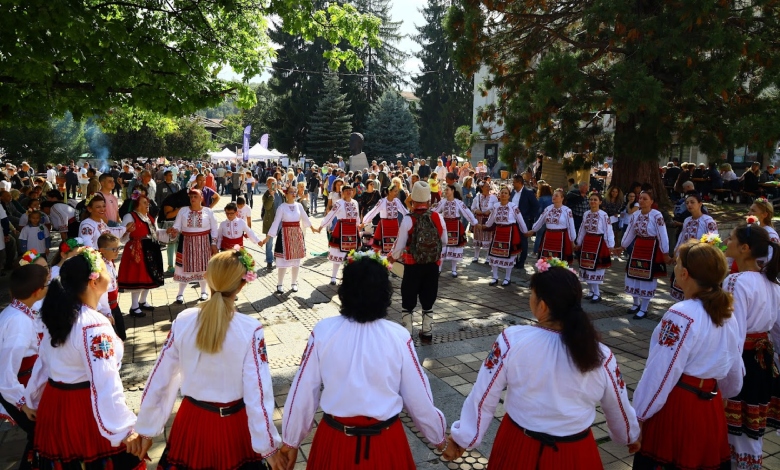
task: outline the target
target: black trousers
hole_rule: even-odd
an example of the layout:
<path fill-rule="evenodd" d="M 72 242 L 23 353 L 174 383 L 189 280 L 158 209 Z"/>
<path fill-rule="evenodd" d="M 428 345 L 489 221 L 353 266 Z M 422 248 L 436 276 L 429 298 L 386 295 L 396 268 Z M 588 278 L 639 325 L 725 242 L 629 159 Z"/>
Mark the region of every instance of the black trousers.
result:
<path fill-rule="evenodd" d="M 124 341 L 126 341 L 126 330 L 123 315 L 120 308 L 116 307 L 111 310 L 112 317 L 114 318 L 114 323 L 113 328 L 118 337 Z"/>
<path fill-rule="evenodd" d="M 78 184 L 70 182 L 66 182 L 66 197 L 71 198 L 76 198 L 77 196 L 77 192 Z"/>
<path fill-rule="evenodd" d="M 8 403 L 0 394 L 0 402 L 7 413 L 27 435 L 27 440 L 24 451 L 20 459 L 20 464 L 18 468 L 21 470 L 33 469 L 31 460 L 34 441 L 35 422 L 29 420 L 24 412 L 17 409 L 15 405 Z"/>
<path fill-rule="evenodd" d="M 401 285 L 402 305 L 402 310 L 411 311 L 416 307 L 418 299 L 424 311 L 431 310 L 436 299 L 438 291 L 439 272 L 437 263 L 432 263 L 423 265 L 411 264 L 407 264 L 404 268 L 404 274 Z"/>

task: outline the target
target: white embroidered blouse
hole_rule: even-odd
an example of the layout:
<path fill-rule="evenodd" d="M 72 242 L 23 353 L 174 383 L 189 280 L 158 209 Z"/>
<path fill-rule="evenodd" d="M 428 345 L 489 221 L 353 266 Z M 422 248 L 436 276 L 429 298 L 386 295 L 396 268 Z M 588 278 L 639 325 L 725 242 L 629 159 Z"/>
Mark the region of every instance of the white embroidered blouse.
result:
<path fill-rule="evenodd" d="M 682 230 L 676 244 L 674 252 L 676 254 L 679 247 L 684 243 L 691 239 L 699 239 L 706 234 L 718 235 L 718 228 L 716 223 L 712 217 L 706 214 L 702 214 L 698 219 L 695 219 L 691 216 L 686 218 L 683 224 Z"/>
<path fill-rule="evenodd" d="M 199 211 L 193 211 L 188 207 L 184 207 L 179 210 L 174 223 L 173 228 L 179 232 L 186 233 L 193 233 L 209 231 L 215 244 L 218 237 L 219 226 L 211 209 L 204 207 Z"/>
<path fill-rule="evenodd" d="M 0 374 L 0 394 L 8 403 L 16 405 L 18 409 L 27 402 L 24 397 L 25 388 L 19 381 L 17 375 L 19 373 L 23 358 L 38 354 L 40 339 L 38 334 L 40 323 L 37 313 L 18 300 L 14 299 L 0 314 Z M 0 414 L 4 413 L 0 404 Z"/>
<path fill-rule="evenodd" d="M 245 233 L 249 239 L 256 243 L 259 243 L 259 237 L 254 233 L 252 229 L 247 226 L 246 219 L 242 219 L 237 217 L 233 220 L 225 220 L 220 223 L 219 228 L 217 242 L 217 246 L 221 248 L 223 239 L 225 238 L 232 239 L 243 237 Z"/>
<path fill-rule="evenodd" d="M 451 201 L 443 199 L 433 210 L 443 215 L 443 217 L 451 219 L 456 218 L 464 217 L 473 225 L 479 224 L 476 218 L 473 214 L 466 206 L 464 202 L 458 199 L 454 199 Z"/>
<path fill-rule="evenodd" d="M 615 240 L 614 234 L 611 223 L 609 221 L 609 217 L 604 211 L 600 210 L 594 212 L 589 210 L 583 217 L 583 220 L 576 241 L 576 245 L 582 245 L 585 237 L 586 233 L 599 234 L 604 235 L 604 241 L 609 249 L 614 248 Z"/>
<path fill-rule="evenodd" d="M 662 214 L 655 209 L 651 209 L 647 214 L 643 214 L 639 211 L 634 214 L 621 242 L 622 247 L 628 248 L 636 237 L 657 238 L 661 252 L 664 253 L 669 253 L 669 242 L 664 220 Z"/>
<path fill-rule="evenodd" d="M 387 198 L 383 198 L 362 218 L 362 223 L 365 224 L 372 220 L 378 213 L 382 219 L 390 219 L 397 218 L 399 213 L 403 215 L 407 215 L 408 211 L 401 201 L 397 198 L 394 198 L 392 202 L 388 201 Z"/>
<path fill-rule="evenodd" d="M 300 222 L 303 228 L 309 228 L 312 224 L 303 207 L 300 203 L 295 202 L 291 204 L 285 203 L 278 208 L 273 222 L 268 232 L 274 236 L 278 234 L 283 222 Z"/>
<path fill-rule="evenodd" d="M 497 223 L 502 225 L 513 224 L 517 224 L 520 230 L 524 234 L 528 231 L 521 213 L 517 207 L 510 202 L 505 205 L 498 204 L 494 206 L 492 211 L 485 225 L 489 227 Z"/>
<path fill-rule="evenodd" d="M 574 224 L 572 211 L 568 207 L 564 206 L 556 209 L 554 205 L 550 205 L 545 208 L 543 212 L 534 224 L 532 230 L 537 233 L 543 226 L 550 230 L 567 230 L 569 237 L 572 241 L 576 239 L 576 234 Z"/>
<path fill-rule="evenodd" d="M 103 222 L 99 222 L 89 218 L 81 221 L 79 229 L 79 235 L 83 240 L 85 246 L 92 247 L 96 249 L 98 248 L 97 239 L 104 233 L 109 232 L 120 238 L 125 234 L 126 230 L 125 226 L 110 227 Z"/>
<path fill-rule="evenodd" d="M 321 222 L 320 227 L 329 227 L 331 223 L 334 219 L 339 220 L 345 220 L 352 219 L 358 222 L 359 218 L 359 207 L 357 202 L 353 199 L 348 202 L 342 199 L 334 202 L 331 210 Z"/>

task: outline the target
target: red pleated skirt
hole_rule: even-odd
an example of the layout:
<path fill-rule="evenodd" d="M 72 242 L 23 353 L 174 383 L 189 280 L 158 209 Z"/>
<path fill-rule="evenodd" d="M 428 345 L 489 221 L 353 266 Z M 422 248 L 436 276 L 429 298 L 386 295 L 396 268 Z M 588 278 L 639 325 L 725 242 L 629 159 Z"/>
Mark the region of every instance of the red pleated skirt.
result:
<path fill-rule="evenodd" d="M 572 246 L 567 229 L 547 229 L 545 232 L 541 248 L 541 257 L 545 258 L 552 257 L 567 261 L 567 263 L 573 263 L 573 257 Z"/>
<path fill-rule="evenodd" d="M 146 464 L 126 452 L 124 443 L 117 447 L 112 447 L 110 442 L 100 434 L 92 409 L 89 386 L 73 390 L 65 390 L 46 384 L 38 409 L 34 442 L 36 457 L 41 460 L 40 468 L 56 468 L 73 462 L 98 463 L 104 468 L 127 469 L 146 469 Z M 85 465 L 86 469 L 93 466 Z"/>
<path fill-rule="evenodd" d="M 505 415 L 498 430 L 491 452 L 488 466 L 490 470 L 543 469 L 557 470 L 561 469 L 598 470 L 604 469 L 592 431 L 583 440 L 567 443 L 556 443 L 557 451 L 551 447 L 544 448 L 540 456 L 541 442 L 526 435 L 522 429 L 512 421 L 509 415 Z"/>
<path fill-rule="evenodd" d="M 672 465 L 676 468 L 685 469 L 730 469 L 730 450 L 728 442 L 728 432 L 723 400 L 720 392 L 711 400 L 702 400 L 694 393 L 675 385 L 662 409 L 644 423 L 642 431 L 642 448 L 635 456 L 634 469 L 654 469 L 664 465 Z M 681 381 L 698 388 L 701 382 L 699 378 L 683 375 Z M 715 379 L 705 379 L 701 389 L 707 391 L 714 390 Z"/>
<path fill-rule="evenodd" d="M 206 410 L 193 404 L 188 398 L 182 401 L 173 423 L 167 445 L 159 463 L 159 469 L 175 469 L 204 470 L 208 469 L 233 470 L 241 468 L 249 463 L 262 461 L 262 457 L 253 450 L 249 431 L 246 407 L 228 417 L 220 417 L 218 413 Z M 235 403 L 223 404 L 214 404 L 221 407 L 230 406 Z"/>
<path fill-rule="evenodd" d="M 306 470 L 415 470 L 416 468 L 402 424 L 400 420 L 396 420 L 390 427 L 377 436 L 371 436 L 370 441 L 369 459 L 364 458 L 366 437 L 361 437 L 360 464 L 355 464 L 357 441 L 358 437 L 346 435 L 323 422 L 320 423 L 315 434 L 307 464 Z M 346 418 L 334 417 L 339 422 L 348 426 L 367 426 L 378 423 L 376 419 L 364 417 L 356 417 Z"/>

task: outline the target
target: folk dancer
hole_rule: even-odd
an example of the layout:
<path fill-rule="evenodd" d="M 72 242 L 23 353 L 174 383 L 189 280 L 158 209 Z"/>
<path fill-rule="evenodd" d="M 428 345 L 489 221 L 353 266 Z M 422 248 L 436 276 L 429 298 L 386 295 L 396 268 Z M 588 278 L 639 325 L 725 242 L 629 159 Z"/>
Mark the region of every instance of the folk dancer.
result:
<path fill-rule="evenodd" d="M 748 214 L 757 217 L 761 226 L 767 231 L 771 242 L 780 245 L 780 237 L 774 228 L 772 220 L 774 216 L 774 209 L 773 204 L 764 198 L 756 198 L 749 209 Z M 759 265 L 761 265 L 770 260 L 773 254 L 773 249 L 770 245 L 767 257 L 758 259 Z"/>
<path fill-rule="evenodd" d="M 734 297 L 733 316 L 739 331 L 739 348 L 744 366 L 733 368 L 732 372 L 744 378 L 738 394 L 727 399 L 726 416 L 732 468 L 761 468 L 762 462 L 763 436 L 765 432 L 768 417 L 777 421 L 778 415 L 777 400 L 773 398 L 773 384 L 778 375 L 774 360 L 773 338 L 776 342 L 780 337 L 770 338 L 769 331 L 776 332 L 779 318 L 777 307 L 780 303 L 780 287 L 777 278 L 780 273 L 780 255 L 777 244 L 770 241 L 767 231 L 756 223 L 742 224 L 732 230 L 727 242 L 725 255 L 734 259 L 740 272 L 727 276 L 722 287 Z M 758 260 L 767 256 L 770 246 L 773 252 L 771 261 L 760 266 Z M 730 375 L 727 380 L 734 380 Z"/>
<path fill-rule="evenodd" d="M 471 210 L 477 220 L 477 224 L 474 224 L 473 239 L 475 254 L 472 263 L 479 262 L 480 252 L 483 248 L 489 250 L 492 239 L 492 234 L 477 227 L 477 225 L 484 225 L 487 221 L 492 211 L 492 207 L 498 203 L 497 197 L 491 193 L 492 187 L 490 183 L 486 181 L 479 181 L 478 186 L 479 193 L 475 197 L 472 203 Z"/>
<path fill-rule="evenodd" d="M 97 311 L 108 318 L 116 334 L 122 341 L 126 341 L 126 329 L 123 316 L 118 303 L 119 289 L 117 279 L 117 269 L 114 263 L 119 254 L 120 239 L 111 233 L 103 233 L 98 240 L 98 250 L 104 262 L 109 279 L 109 285 L 107 291 L 101 297 L 99 301 Z"/>
<path fill-rule="evenodd" d="M 320 227 L 316 230 L 319 234 L 324 227 L 329 227 L 332 221 L 336 221 L 335 225 L 330 234 L 328 259 L 332 262 L 332 272 L 330 285 L 336 285 L 336 277 L 347 253 L 358 248 L 360 237 L 358 224 L 359 218 L 359 207 L 357 201 L 352 199 L 353 193 L 352 186 L 345 184 L 341 186 L 341 199 L 334 201 L 330 211 L 321 222 Z"/>
<path fill-rule="evenodd" d="M 706 234 L 718 235 L 718 231 L 717 224 L 712 217 L 702 212 L 703 203 L 701 197 L 698 193 L 692 193 L 686 197 L 685 203 L 687 208 L 691 215 L 684 220 L 680 235 L 677 241 L 674 252 L 684 243 L 692 239 L 699 239 Z M 671 286 L 670 295 L 678 301 L 684 300 L 684 294 L 677 284 L 674 273 L 670 277 L 670 284 Z"/>
<path fill-rule="evenodd" d="M 95 310 L 99 300 L 110 284 L 106 268 L 99 253 L 91 248 L 83 248 L 81 252 L 64 262 L 59 277 L 52 280 L 41 310 L 41 319 L 44 325 L 39 354 L 25 392 L 25 401 L 31 410 L 26 410 L 29 417 L 36 420 L 35 453 L 40 468 L 83 468 L 146 469 L 145 463 L 127 452 L 125 446 L 139 438 L 133 429 L 137 418 L 126 404 L 119 372 L 124 350 L 123 342 L 116 336 L 107 318 Z"/>
<path fill-rule="evenodd" d="M 447 185 L 444 190 L 445 198 L 433 210 L 443 215 L 445 221 L 447 234 L 447 242 L 442 254 L 442 263 L 439 267 L 440 273 L 443 266 L 443 262 L 450 261 L 452 277 L 457 278 L 457 262 L 463 259 L 463 251 L 466 244 L 466 239 L 465 226 L 462 222 L 463 217 L 475 227 L 478 223 L 477 219 L 466 206 L 461 199 L 461 196 L 454 185 Z"/>
<path fill-rule="evenodd" d="M 106 203 L 101 193 L 95 193 L 85 201 L 85 210 L 90 216 L 81 221 L 79 228 L 79 236 L 83 241 L 84 246 L 97 248 L 97 239 L 104 233 L 111 233 L 118 237 L 122 237 L 126 231 L 131 231 L 135 230 L 135 225 L 131 224 L 126 226 L 110 227 L 104 222 L 105 216 Z"/>
<path fill-rule="evenodd" d="M 663 468 L 699 468 L 730 469 L 730 457 L 726 416 L 723 409 L 723 397 L 735 396 L 743 386 L 741 372 L 733 373 L 731 367 L 742 368 L 739 352 L 741 342 L 736 322 L 732 317 L 732 296 L 720 287 L 728 272 L 724 255 L 718 248 L 698 241 L 690 241 L 680 246 L 674 270 L 679 284 L 685 294 L 685 300 L 671 307 L 653 331 L 646 367 L 633 395 L 633 405 L 639 421 L 643 423 L 641 448 L 634 458 L 633 468 L 639 470 Z M 722 382 L 728 376 L 734 376 L 735 380 Z"/>
<path fill-rule="evenodd" d="M 504 186 L 499 193 L 499 204 L 495 205 L 488 220 L 480 228 L 484 230 L 492 229 L 492 238 L 487 259 L 492 268 L 492 279 L 488 284 L 492 286 L 497 285 L 499 268 L 505 268 L 505 277 L 501 286 L 508 286 L 511 281 L 511 274 L 514 267 L 517 255 L 521 252 L 521 239 L 528 231 L 521 213 L 515 205 L 510 203 L 510 189 Z"/>
<path fill-rule="evenodd" d="M 220 252 L 209 260 L 206 279 L 213 294 L 210 299 L 199 307 L 184 310 L 176 318 L 146 385 L 141 403 L 136 429 L 141 436 L 139 444 L 127 449 L 142 459 L 151 446 L 153 437 L 162 434 L 179 392 L 184 396 L 168 435 L 168 441 L 160 461 L 160 468 L 192 468 L 237 469 L 253 462 L 255 468 L 264 458 L 273 470 L 282 470 L 286 462 L 279 451 L 281 440 L 273 421 L 274 404 L 272 383 L 263 329 L 259 321 L 236 311 L 234 300 L 245 285 L 256 278 L 254 261 L 244 248 Z"/>
<path fill-rule="evenodd" d="M 231 250 L 236 246 L 243 247 L 243 238 L 248 238 L 255 243 L 261 245 L 259 237 L 255 233 L 248 225 L 245 218 L 239 216 L 240 211 L 235 203 L 230 202 L 226 205 L 224 210 L 227 220 L 220 222 L 217 241 L 220 251 Z"/>
<path fill-rule="evenodd" d="M 427 375 L 420 373 L 421 366 L 409 333 L 396 323 L 386 319 L 392 291 L 385 260 L 373 252 L 369 254 L 355 253 L 347 256 L 338 293 L 341 304 L 341 315 L 319 321 L 313 329 L 285 404 L 282 425 L 283 449 L 290 462 L 295 462 L 299 447 L 311 431 L 316 410 L 321 407 L 325 414 L 316 431 L 308 456 L 307 470 L 329 469 L 352 470 L 368 468 L 382 470 L 416 469 L 403 426 L 398 415 L 404 408 L 423 435 L 441 451 L 446 447 L 444 414 L 434 406 Z M 361 393 L 343 393 L 345 383 Z M 362 299 L 373 299 L 368 304 Z"/>
<path fill-rule="evenodd" d="M 625 285 L 625 292 L 633 297 L 633 307 L 628 310 L 627 314 L 634 314 L 634 319 L 641 319 L 646 317 L 650 300 L 654 297 L 657 286 L 657 277 L 666 277 L 666 264 L 672 260 L 667 254 L 669 248 L 668 237 L 663 216 L 660 212 L 652 208 L 654 199 L 651 191 L 642 191 L 639 196 L 639 204 L 640 210 L 634 214 L 622 240 L 622 248 L 618 252 L 633 245 L 626 268 Z"/>
<path fill-rule="evenodd" d="M 615 243 L 613 227 L 606 212 L 599 209 L 602 201 L 602 196 L 594 192 L 588 198 L 590 209 L 584 216 L 577 238 L 575 250 L 580 250 L 579 269 L 580 278 L 589 286 L 589 294 L 584 298 L 593 303 L 601 302 L 600 287 L 604 280 L 605 269 L 611 267 L 611 251 L 614 247 Z"/>
<path fill-rule="evenodd" d="M 173 226 L 168 232 L 171 237 L 179 236 L 179 241 L 177 246 L 176 265 L 174 280 L 179 282 L 179 289 L 175 304 L 184 304 L 184 292 L 189 282 L 198 281 L 201 289 L 200 301 L 208 301 L 207 286 L 204 276 L 210 257 L 218 252 L 217 247 L 218 225 L 211 209 L 202 206 L 202 196 L 199 189 L 190 189 L 188 193 L 191 206 L 180 208 Z"/>
<path fill-rule="evenodd" d="M 576 235 L 572 211 L 567 207 L 563 205 L 564 199 L 564 190 L 559 188 L 554 191 L 552 197 L 553 204 L 546 207 L 527 236 L 530 237 L 544 227 L 545 231 L 540 247 L 540 258 L 556 258 L 573 263 L 573 247 Z"/>
<path fill-rule="evenodd" d="M 408 214 L 408 211 L 398 197 L 400 187 L 392 184 L 387 191 L 387 196 L 374 205 L 372 209 L 368 211 L 362 219 L 361 228 L 371 221 L 379 214 L 380 219 L 374 230 L 372 245 L 375 251 L 385 255 L 390 253 L 398 235 L 399 227 L 399 215 L 404 216 Z"/>
<path fill-rule="evenodd" d="M 445 461 L 460 457 L 464 450 L 479 446 L 492 420 L 493 414 L 505 390 L 504 404 L 506 411 L 493 444 L 489 465 L 491 469 L 599 469 L 603 467 L 591 427 L 596 414 L 596 407 L 600 402 L 611 440 L 621 445 L 627 445 L 632 453 L 639 447 L 640 426 L 629 402 L 625 385 L 617 360 L 609 348 L 599 342 L 597 332 L 581 305 L 582 292 L 576 274 L 563 262 L 555 258 L 537 262 L 538 271 L 530 278 L 531 298 L 531 311 L 538 320 L 536 326 L 510 326 L 498 336 L 480 369 L 474 386 L 463 404 L 459 420 L 452 424 L 449 444 L 444 453 Z M 565 384 L 559 377 L 567 377 Z"/>
<path fill-rule="evenodd" d="M 296 185 L 290 185 L 285 192 L 286 202 L 278 208 L 273 222 L 266 238 L 261 242 L 261 246 L 272 239 L 271 234 L 276 234 L 274 252 L 278 270 L 278 276 L 277 293 L 283 293 L 283 280 L 288 268 L 290 268 L 292 280 L 291 288 L 293 292 L 298 292 L 298 275 L 301 261 L 305 256 L 306 250 L 303 229 L 308 228 L 315 232 L 303 206 L 296 201 L 298 193 Z"/>

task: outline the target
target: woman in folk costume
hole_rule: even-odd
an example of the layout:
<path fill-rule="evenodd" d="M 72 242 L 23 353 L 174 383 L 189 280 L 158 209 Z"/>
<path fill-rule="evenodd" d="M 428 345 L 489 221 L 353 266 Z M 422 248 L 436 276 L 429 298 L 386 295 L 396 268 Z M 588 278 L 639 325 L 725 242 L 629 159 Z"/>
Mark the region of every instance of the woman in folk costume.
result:
<path fill-rule="evenodd" d="M 283 293 L 283 281 L 288 267 L 291 271 L 292 281 L 291 287 L 293 292 L 298 292 L 298 276 L 300 264 L 306 253 L 303 228 L 309 228 L 316 233 L 306 212 L 302 205 L 296 201 L 297 193 L 297 186 L 291 186 L 286 189 L 285 193 L 286 201 L 278 208 L 272 225 L 265 239 L 261 243 L 261 247 L 272 238 L 272 234 L 276 234 L 274 253 L 277 262 L 278 276 L 277 293 Z"/>
<path fill-rule="evenodd" d="M 634 411 L 629 402 L 624 382 L 616 359 L 609 348 L 599 342 L 597 332 L 581 306 L 582 292 L 577 276 L 566 263 L 556 258 L 537 261 L 538 272 L 530 278 L 530 309 L 538 321 L 536 325 L 510 326 L 500 334 L 480 369 L 474 386 L 463 405 L 459 420 L 452 424 L 449 445 L 443 456 L 448 460 L 459 457 L 465 449 L 479 446 L 492 420 L 494 412 L 505 389 L 504 406 L 506 410 L 492 447 L 489 465 L 490 470 L 527 469 L 602 469 L 603 465 L 591 429 L 599 402 L 605 416 L 610 436 L 615 443 L 629 446 L 629 451 L 635 452 L 639 446 L 640 428 Z"/>
<path fill-rule="evenodd" d="M 391 252 L 396 239 L 398 235 L 399 225 L 399 214 L 404 215 L 408 214 L 408 211 L 398 197 L 400 186 L 394 184 L 388 188 L 386 197 L 381 199 L 371 210 L 366 213 L 362 220 L 360 227 L 361 228 L 371 221 L 379 214 L 380 219 L 379 222 L 375 227 L 373 237 L 373 248 L 379 253 L 386 255 Z"/>
<path fill-rule="evenodd" d="M 733 315 L 739 330 L 739 348 L 744 366 L 731 370 L 744 382 L 737 396 L 727 397 L 726 416 L 729 432 L 728 439 L 731 449 L 732 468 L 761 468 L 763 439 L 768 415 L 772 416 L 777 409 L 771 405 L 773 383 L 778 374 L 774 362 L 773 342 L 768 334 L 778 322 L 778 306 L 780 302 L 780 285 L 777 280 L 780 269 L 780 253 L 777 244 L 770 241 L 767 231 L 756 223 L 742 224 L 732 230 L 727 242 L 725 255 L 734 259 L 740 272 L 728 276 L 723 283 L 723 288 L 734 296 Z M 771 246 L 773 254 L 769 262 L 759 265 L 758 260 L 767 256 Z M 727 380 L 734 380 L 730 375 Z"/>
<path fill-rule="evenodd" d="M 674 252 L 684 243 L 692 239 L 699 239 L 706 234 L 718 235 L 718 231 L 717 224 L 712 217 L 702 212 L 703 204 L 700 194 L 695 193 L 687 196 L 685 202 L 687 210 L 691 213 L 691 216 L 687 217 L 683 224 L 680 235 L 677 241 Z M 671 289 L 670 295 L 678 301 L 682 301 L 684 297 L 683 293 L 675 281 L 675 276 L 673 272 L 670 278 Z"/>
<path fill-rule="evenodd" d="M 133 210 L 124 216 L 122 220 L 123 225 L 135 228 L 126 232 L 122 239 L 125 245 L 122 261 L 119 266 L 117 281 L 119 289 L 131 291 L 131 305 L 130 314 L 136 316 L 143 314 L 142 310 L 155 310 L 147 301 L 149 290 L 164 285 L 164 272 L 159 242 L 157 240 L 157 230 L 154 219 L 149 214 L 150 201 L 146 195 L 138 191 L 134 191 L 131 196 Z"/>
<path fill-rule="evenodd" d="M 336 277 L 347 253 L 358 248 L 358 244 L 360 240 L 359 227 L 359 207 L 357 201 L 352 199 L 353 191 L 352 186 L 344 184 L 341 188 L 341 198 L 334 202 L 330 211 L 321 222 L 320 226 L 316 231 L 320 233 L 323 227 L 327 227 L 335 220 L 335 225 L 330 235 L 328 259 L 332 262 L 332 272 L 330 285 L 336 285 Z"/>
<path fill-rule="evenodd" d="M 471 210 L 478 222 L 474 224 L 473 237 L 475 255 L 472 262 L 479 262 L 480 251 L 484 248 L 489 250 L 492 239 L 492 235 L 490 231 L 486 231 L 481 228 L 477 228 L 477 225 L 485 225 L 492 212 L 492 207 L 498 203 L 497 197 L 491 193 L 492 187 L 490 183 L 486 181 L 481 181 L 477 184 L 479 192 L 475 197 L 471 206 Z"/>
<path fill-rule="evenodd" d="M 423 373 L 410 334 L 404 327 L 386 319 L 393 289 L 389 279 L 387 261 L 376 253 L 365 254 L 358 252 L 347 257 L 338 293 L 341 304 L 341 315 L 319 321 L 313 330 L 286 401 L 282 423 L 283 451 L 291 463 L 295 462 L 298 448 L 311 431 L 316 411 L 320 406 L 325 413 L 316 431 L 308 457 L 307 469 L 360 470 L 412 470 L 416 468 L 399 414 L 404 408 L 427 440 L 442 450 L 446 447 L 445 417 L 434 405 L 427 376 Z M 362 299 L 373 299 L 369 304 Z"/>
<path fill-rule="evenodd" d="M 446 224 L 447 236 L 447 244 L 443 247 L 443 251 L 439 268 L 440 273 L 446 260 L 451 262 L 451 273 L 453 278 L 457 277 L 457 262 L 463 259 L 463 252 L 466 241 L 465 225 L 461 222 L 463 217 L 476 227 L 477 219 L 462 201 L 461 196 L 454 185 L 445 185 L 444 195 L 446 197 L 436 205 L 432 210 L 443 215 Z"/>
<path fill-rule="evenodd" d="M 85 210 L 89 215 L 89 217 L 81 221 L 79 228 L 79 238 L 83 239 L 83 244 L 88 247 L 97 248 L 97 241 L 101 234 L 109 232 L 118 237 L 122 237 L 126 231 L 135 231 L 135 224 L 125 226 L 113 227 L 109 227 L 104 221 L 106 218 L 105 214 L 106 206 L 105 198 L 99 192 L 94 194 L 86 200 L 85 206 Z"/>
<path fill-rule="evenodd" d="M 521 251 L 521 239 L 528 231 L 518 207 L 510 202 L 510 191 L 508 187 L 504 187 L 500 190 L 499 197 L 500 202 L 494 206 L 489 219 L 479 228 L 492 231 L 492 238 L 488 253 L 488 261 L 492 268 L 492 279 L 488 285 L 497 285 L 499 268 L 505 268 L 505 277 L 501 286 L 508 286 L 511 281 L 511 273 L 516 261 L 516 257 Z"/>
<path fill-rule="evenodd" d="M 593 303 L 601 302 L 600 287 L 604 280 L 605 269 L 611 267 L 611 251 L 615 245 L 613 226 L 607 213 L 599 209 L 602 199 L 601 195 L 594 192 L 589 197 L 590 211 L 584 214 L 583 219 L 574 249 L 581 250 L 579 263 L 580 267 L 579 273 L 580 277 L 589 287 L 589 294 L 584 298 Z"/>
<path fill-rule="evenodd" d="M 771 242 L 780 245 L 780 237 L 774 228 L 772 220 L 774 215 L 774 209 L 773 204 L 764 198 L 757 198 L 749 208 L 748 215 L 752 215 L 758 218 L 759 223 L 767 232 Z M 773 254 L 773 248 L 770 246 L 767 257 L 763 257 L 758 260 L 760 266 L 764 263 L 769 261 Z"/>
<path fill-rule="evenodd" d="M 679 247 L 675 268 L 676 277 L 685 294 L 685 300 L 674 305 L 666 312 L 650 338 L 650 347 L 645 369 L 633 396 L 633 406 L 642 425 L 641 450 L 635 455 L 633 468 L 639 470 L 665 468 L 700 469 L 730 469 L 730 461 L 727 425 L 722 398 L 736 395 L 742 387 L 740 348 L 742 340 L 739 336 L 737 321 L 732 318 L 732 296 L 720 287 L 728 272 L 725 257 L 719 249 L 706 243 L 692 240 Z M 728 376 L 735 379 L 723 381 Z"/>
<path fill-rule="evenodd" d="M 657 286 L 657 278 L 666 276 L 666 264 L 672 260 L 667 254 L 669 248 L 668 237 L 663 217 L 660 212 L 651 208 L 654 201 L 651 191 L 641 191 L 639 198 L 640 211 L 635 213 L 623 237 L 621 250 L 627 248 L 633 244 L 633 248 L 626 267 L 627 271 L 625 278 L 625 292 L 633 297 L 633 307 L 626 312 L 634 315 L 635 319 L 645 318 L 650 300 L 654 297 Z"/>
<path fill-rule="evenodd" d="M 563 189 L 558 188 L 553 192 L 552 199 L 553 204 L 544 209 L 527 236 L 531 236 L 544 227 L 545 231 L 540 247 L 540 258 L 556 258 L 564 260 L 568 263 L 573 262 L 573 246 L 576 236 L 572 211 L 567 207 L 563 205 L 565 195 Z"/>
<path fill-rule="evenodd" d="M 41 310 L 41 317 L 44 327 L 39 354 L 25 392 L 25 400 L 32 411 L 27 411 L 29 417 L 36 420 L 35 452 L 39 468 L 78 468 L 88 470 L 119 469 L 145 469 L 145 463 L 126 451 L 125 444 L 131 445 L 138 437 L 134 430 L 136 417 L 126 404 L 119 372 L 124 350 L 123 342 L 116 336 L 107 318 L 96 311 L 99 300 L 108 287 L 109 279 L 101 255 L 93 248 L 83 248 L 79 254 L 70 258 L 63 264 L 60 277 L 52 280 Z"/>
<path fill-rule="evenodd" d="M 152 438 L 162 434 L 179 393 L 184 396 L 168 435 L 167 444 L 159 463 L 159 469 L 249 469 L 264 468 L 261 462 L 264 458 L 273 470 L 282 470 L 285 465 L 284 456 L 278 452 L 281 440 L 273 421 L 274 399 L 263 328 L 259 321 L 236 311 L 234 300 L 245 285 L 256 278 L 254 262 L 251 256 L 243 249 L 222 251 L 209 260 L 206 278 L 212 293 L 211 299 L 198 307 L 182 310 L 173 324 L 144 390 L 136 428 L 141 437 L 138 444 L 127 448 L 138 457 L 144 457 L 152 444 Z"/>
<path fill-rule="evenodd" d="M 176 299 L 177 304 L 184 304 L 184 291 L 190 281 L 198 281 L 201 289 L 200 301 L 208 300 L 207 285 L 204 276 L 210 257 L 217 253 L 218 225 L 211 209 L 202 206 L 202 195 L 199 189 L 190 189 L 188 193 L 191 206 L 180 208 L 173 226 L 169 231 L 169 235 L 173 237 L 179 237 L 176 259 L 175 281 L 179 282 L 179 290 Z"/>

